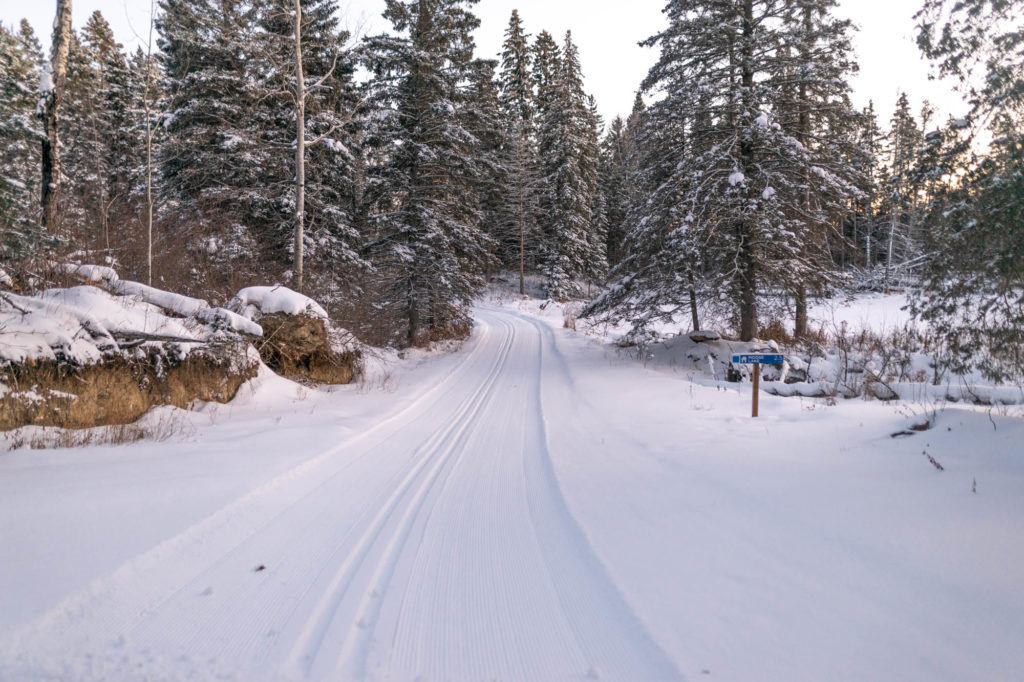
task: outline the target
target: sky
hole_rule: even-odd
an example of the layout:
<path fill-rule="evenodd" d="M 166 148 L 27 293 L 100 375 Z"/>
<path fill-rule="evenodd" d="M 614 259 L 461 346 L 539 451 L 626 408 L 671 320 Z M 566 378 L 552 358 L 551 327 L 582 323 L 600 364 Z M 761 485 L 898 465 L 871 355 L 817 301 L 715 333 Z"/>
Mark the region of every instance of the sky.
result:
<path fill-rule="evenodd" d="M 517 7 L 528 33 L 534 35 L 546 29 L 560 42 L 570 28 L 580 53 L 587 91 L 594 95 L 606 122 L 618 115 L 629 115 L 638 86 L 657 57 L 657 49 L 639 47 L 637 43 L 659 31 L 666 25 L 661 11 L 665 0 L 481 0 L 473 10 L 482 20 L 476 36 L 478 56 L 497 58 L 511 11 Z M 923 0 L 839 0 L 839 15 L 852 20 L 860 29 L 853 39 L 861 72 L 852 80 L 855 104 L 863 108 L 872 99 L 883 130 L 888 124 L 900 89 L 906 90 L 916 113 L 926 98 L 939 110 L 939 122 L 947 115 L 960 115 L 965 108 L 949 83 L 929 81 L 929 64 L 921 58 L 914 41 L 914 15 Z M 73 25 L 80 28 L 93 10 L 99 9 L 112 26 L 118 39 L 127 46 L 145 45 L 150 6 L 149 0 L 73 0 Z M 344 24 L 360 36 L 386 31 L 390 26 L 381 16 L 385 0 L 340 0 Z M 46 44 L 54 16 L 55 0 L 16 6 L 16 0 L 0 0 L 0 20 L 9 25 L 27 17 Z"/>

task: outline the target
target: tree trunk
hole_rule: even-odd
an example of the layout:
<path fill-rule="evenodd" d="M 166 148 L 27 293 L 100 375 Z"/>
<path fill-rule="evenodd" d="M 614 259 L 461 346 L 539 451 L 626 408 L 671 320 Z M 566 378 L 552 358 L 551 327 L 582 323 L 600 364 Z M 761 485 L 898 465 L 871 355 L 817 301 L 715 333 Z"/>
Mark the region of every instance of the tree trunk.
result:
<path fill-rule="evenodd" d="M 888 244 L 884 280 L 884 286 L 886 295 L 890 293 L 890 273 L 893 253 L 894 239 L 897 223 L 897 215 L 898 205 L 894 200 L 892 209 L 892 213 L 888 238 Z"/>
<path fill-rule="evenodd" d="M 740 277 L 740 341 L 749 341 L 755 338 L 758 332 L 757 309 L 757 271 L 755 246 L 752 242 L 756 231 L 747 218 L 739 227 L 741 232 L 739 261 L 741 270 Z M 743 114 L 749 116 L 753 108 L 752 96 L 754 83 L 753 60 L 754 49 L 753 38 L 754 28 L 752 0 L 744 0 L 742 8 L 742 39 L 740 47 L 740 68 Z M 751 142 L 744 139 L 740 144 L 741 171 L 749 178 L 752 174 L 751 170 L 755 165 L 755 151 Z"/>
<path fill-rule="evenodd" d="M 795 297 L 795 326 L 794 335 L 798 338 L 806 337 L 808 330 L 808 309 L 807 290 L 805 286 L 801 284 L 796 288 Z"/>
<path fill-rule="evenodd" d="M 296 110 L 296 152 L 295 223 L 294 246 L 294 260 L 295 282 L 297 290 L 301 291 L 303 287 L 303 251 L 305 172 L 304 156 L 305 150 L 304 119 L 305 89 L 302 55 L 301 26 L 302 19 L 301 8 L 301 0 L 295 0 L 295 52 L 296 86 L 295 96 Z"/>
<path fill-rule="evenodd" d="M 51 79 L 50 88 L 44 95 L 43 118 L 45 136 L 41 146 L 42 157 L 41 164 L 41 215 L 42 227 L 51 234 L 58 234 L 60 228 L 58 215 L 62 167 L 60 157 L 60 146 L 58 125 L 61 105 L 66 87 L 67 67 L 70 43 L 71 27 L 71 0 L 57 0 L 56 20 L 54 24 L 51 53 L 50 72 Z"/>
<path fill-rule="evenodd" d="M 798 105 L 800 108 L 798 114 L 798 138 L 801 144 L 809 149 L 811 141 L 810 99 L 808 95 L 808 86 L 806 78 L 802 78 L 799 87 Z M 810 191 L 810 169 L 805 167 L 804 174 L 805 187 L 803 201 L 808 233 L 804 239 L 803 258 L 814 257 L 808 251 L 808 246 L 817 247 L 817 226 L 812 219 L 812 203 Z M 798 338 L 806 337 L 808 331 L 807 288 L 805 283 L 801 281 L 796 285 L 794 293 L 795 306 L 794 335 Z M 811 5 L 807 4 L 803 9 L 803 27 L 805 35 L 801 43 L 801 66 L 809 69 L 812 58 L 812 46 L 808 41 L 813 29 Z"/>
<path fill-rule="evenodd" d="M 146 190 L 147 212 L 147 284 L 152 287 L 153 279 L 153 225 L 154 207 L 152 189 L 152 179 L 153 175 L 152 162 L 152 142 L 153 138 L 152 121 L 151 83 L 152 71 L 152 35 L 154 23 L 153 9 L 151 5 L 148 40 L 147 44 L 145 90 L 143 95 L 144 111 L 146 119 Z"/>
<path fill-rule="evenodd" d="M 691 317 L 692 319 L 693 330 L 696 331 L 700 330 L 700 325 L 697 304 L 696 293 L 692 286 L 689 291 L 689 297 Z"/>

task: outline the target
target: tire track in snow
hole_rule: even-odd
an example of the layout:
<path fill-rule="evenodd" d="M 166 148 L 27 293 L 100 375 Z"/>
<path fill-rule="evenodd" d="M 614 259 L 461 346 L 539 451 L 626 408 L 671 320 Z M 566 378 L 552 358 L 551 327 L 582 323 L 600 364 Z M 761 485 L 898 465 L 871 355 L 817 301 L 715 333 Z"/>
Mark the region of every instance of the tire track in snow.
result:
<path fill-rule="evenodd" d="M 37 632 L 59 646 L 84 642 L 92 649 L 127 631 L 162 654 L 225 663 L 212 673 L 231 679 L 262 679 L 276 671 L 286 679 L 345 680 L 432 680 L 528 682 L 583 679 L 588 673 L 606 680 L 657 682 L 682 679 L 629 608 L 566 506 L 551 463 L 551 430 L 565 426 L 544 421 L 551 401 L 573 400 L 568 368 L 560 357 L 550 329 L 511 312 L 483 310 L 477 344 L 458 368 L 407 408 L 289 472 L 110 574 L 97 592 L 83 596 Z M 257 561 L 269 566 L 263 573 L 250 572 Z M 218 586 L 209 596 L 199 596 L 206 584 Z M 120 679 L 132 679 L 128 658 Z"/>
<path fill-rule="evenodd" d="M 434 399 L 458 390 L 461 380 L 484 350 L 490 330 L 485 324 L 477 342 L 456 368 L 439 383 L 423 391 L 406 406 L 369 428 L 281 473 L 210 515 L 126 562 L 111 572 L 97 578 L 84 588 L 71 594 L 47 612 L 13 631 L 8 638 L 7 647 L 21 648 L 20 642 L 28 640 L 49 640 L 70 635 L 78 623 L 88 623 L 86 639 L 95 639 L 100 632 L 115 637 L 134 628 L 139 622 L 181 591 L 193 578 L 221 559 L 333 478 L 343 473 L 353 462 L 340 462 L 340 467 L 321 478 L 313 478 L 327 465 L 354 446 L 392 428 L 392 432 L 398 431 L 430 408 Z M 160 567 L 177 560 L 183 566 L 170 585 L 138 579 L 141 575 L 150 577 Z M 229 546 L 207 562 L 203 552 L 195 552 L 196 547 L 220 547 Z M 91 615 L 96 612 L 105 613 L 104 622 L 97 625 Z M 285 496 L 284 503 L 267 504 L 268 497 Z M 123 605 L 111 612 L 111 604 Z M 181 573 L 187 576 L 182 583 Z"/>
<path fill-rule="evenodd" d="M 589 659 L 603 661 L 599 671 L 602 678 L 622 680 L 669 681 L 683 680 L 684 676 L 653 639 L 633 611 L 599 559 L 581 527 L 571 513 L 559 486 L 551 456 L 551 430 L 544 413 L 545 356 L 552 357 L 557 366 L 557 373 L 568 389 L 563 397 L 566 404 L 572 404 L 577 392 L 566 361 L 557 347 L 553 330 L 543 323 L 525 316 L 515 315 L 538 330 L 538 353 L 535 415 L 539 424 L 537 445 L 530 452 L 530 465 L 526 469 L 531 485 L 530 507 L 536 533 L 544 550 L 544 556 L 564 609 L 572 623 L 580 648 L 588 653 Z M 589 432 L 585 429 L 579 429 L 577 436 Z"/>
<path fill-rule="evenodd" d="M 416 450 L 415 465 L 376 514 L 336 573 L 327 591 L 319 601 L 310 620 L 292 649 L 286 665 L 287 669 L 299 669 L 306 677 L 312 673 L 330 630 L 339 626 L 335 622 L 342 601 L 359 572 L 367 561 L 374 545 L 384 542 L 383 554 L 368 569 L 371 573 L 366 591 L 356 610 L 355 621 L 343 622 L 340 627 L 347 633 L 341 638 L 342 645 L 333 667 L 351 670 L 361 667 L 360 656 L 372 631 L 368 626 L 374 619 L 373 602 L 382 600 L 387 590 L 387 576 L 393 569 L 398 555 L 404 547 L 417 514 L 421 512 L 425 498 L 437 481 L 449 458 L 456 454 L 462 438 L 487 401 L 500 374 L 514 340 L 513 325 L 507 325 L 508 333 L 487 376 L 476 391 L 463 403 L 448 426 L 438 431 Z M 385 534 L 390 521 L 397 515 L 395 527 Z"/>
<path fill-rule="evenodd" d="M 502 680 L 506 682 L 581 680 L 588 676 L 625 682 L 678 682 L 683 676 L 653 642 L 605 572 L 567 510 L 550 466 L 541 404 L 541 352 L 546 340 L 537 330 L 503 311 L 484 310 L 481 317 L 510 320 L 516 328 L 517 343 L 498 386 L 498 396 L 478 419 L 477 432 L 467 435 L 466 452 L 457 459 L 427 518 L 420 519 L 417 535 L 425 551 L 409 551 L 397 560 L 391 592 L 402 596 L 397 602 L 382 599 L 372 633 L 365 635 L 376 642 L 364 667 L 341 669 L 342 675 L 324 679 L 423 680 Z"/>

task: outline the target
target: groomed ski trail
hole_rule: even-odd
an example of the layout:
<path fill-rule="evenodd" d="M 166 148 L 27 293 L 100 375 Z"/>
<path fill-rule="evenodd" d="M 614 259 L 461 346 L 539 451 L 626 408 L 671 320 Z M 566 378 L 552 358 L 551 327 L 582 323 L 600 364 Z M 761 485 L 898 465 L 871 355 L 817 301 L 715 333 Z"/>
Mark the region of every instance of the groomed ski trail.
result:
<path fill-rule="evenodd" d="M 592 440 L 553 432 L 562 426 L 545 421 L 544 401 L 573 399 L 572 380 L 548 327 L 508 311 L 478 308 L 475 337 L 462 362 L 444 380 L 372 428 L 308 460 L 100 579 L 15 635 L 15 650 L 53 653 L 48 668 L 86 679 L 168 679 L 185 667 L 165 663 L 183 660 L 211 679 L 384 681 L 527 682 L 591 679 L 656 682 L 683 678 L 630 609 L 567 508 L 554 474 L 551 447 L 594 448 Z M 21 670 L 37 670 L 38 660 L 0 670 L 14 681 Z M 587 414 L 586 425 L 601 423 L 599 415 Z"/>

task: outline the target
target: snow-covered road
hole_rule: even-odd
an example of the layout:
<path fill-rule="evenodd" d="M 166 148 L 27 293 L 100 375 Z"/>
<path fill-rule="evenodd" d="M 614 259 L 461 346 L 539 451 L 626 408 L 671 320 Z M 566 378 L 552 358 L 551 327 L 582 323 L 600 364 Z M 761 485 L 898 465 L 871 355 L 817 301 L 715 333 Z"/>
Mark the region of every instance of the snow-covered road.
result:
<path fill-rule="evenodd" d="M 554 350 L 538 322 L 493 310 L 478 313 L 477 339 L 447 376 L 379 424 L 295 466 L 156 547 L 133 558 L 40 621 L 22 637 L 41 646 L 47 640 L 94 657 L 120 657 L 120 650 L 90 650 L 90 644 L 130 642 L 131 653 L 146 652 L 148 669 L 153 670 L 156 656 L 211 663 L 210 675 L 301 678 L 332 680 L 571 680 L 590 676 L 616 680 L 678 680 L 682 676 L 648 635 L 607 576 L 566 507 L 552 473 L 541 401 L 542 356 Z"/>
<path fill-rule="evenodd" d="M 523 682 L 596 679 L 629 682 L 694 679 L 970 679 L 1005 679 L 1024 662 L 1017 644 L 1024 633 L 1024 585 L 1020 573 L 1021 489 L 1024 465 L 1003 448 L 962 464 L 956 440 L 929 446 L 950 471 L 940 480 L 918 450 L 887 436 L 904 418 L 877 404 L 850 405 L 840 420 L 791 400 L 766 399 L 764 420 L 754 423 L 744 416 L 749 395 L 681 382 L 607 355 L 533 317 L 497 307 L 481 307 L 473 338 L 459 353 L 427 363 L 390 396 L 323 395 L 301 420 L 259 415 L 232 432 L 231 421 L 206 427 L 195 444 L 135 446 L 102 451 L 93 465 L 62 455 L 19 453 L 0 458 L 0 491 L 10 505 L 0 518 L 0 540 L 7 543 L 0 581 L 14 615 L 0 616 L 0 680 L 277 680 Z M 378 409 L 339 426 L 341 405 L 360 400 Z M 966 440 L 990 426 L 984 415 L 958 415 Z M 1008 418 L 994 443 L 1020 442 L 1021 424 Z M 981 478 L 988 500 L 969 492 L 970 475 Z M 138 471 L 155 465 L 167 478 L 150 481 Z M 88 544 L 73 544 L 84 527 L 95 535 Z M 225 482 L 199 492 L 204 476 Z M 1003 562 L 1016 563 L 1016 574 L 1003 574 Z M 60 562 L 81 561 L 78 574 Z M 90 562 L 90 546 L 105 556 Z"/>

